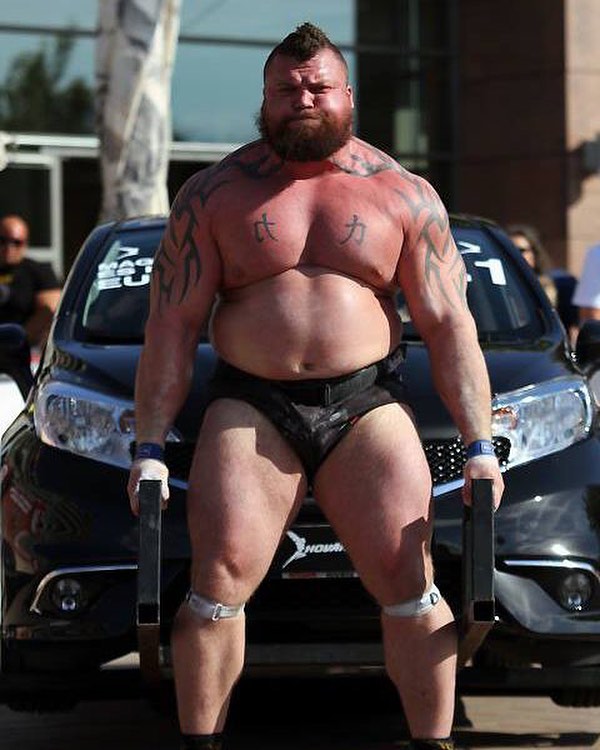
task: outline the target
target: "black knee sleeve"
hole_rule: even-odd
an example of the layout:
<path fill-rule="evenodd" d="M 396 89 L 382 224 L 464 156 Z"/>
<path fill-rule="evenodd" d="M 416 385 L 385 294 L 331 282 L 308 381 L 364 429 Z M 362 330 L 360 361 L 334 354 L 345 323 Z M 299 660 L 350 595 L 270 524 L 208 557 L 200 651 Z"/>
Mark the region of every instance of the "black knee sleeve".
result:
<path fill-rule="evenodd" d="M 223 746 L 223 733 L 215 733 L 213 734 L 204 734 L 200 735 L 196 734 L 181 734 L 181 741 L 180 750 L 222 750 Z"/>

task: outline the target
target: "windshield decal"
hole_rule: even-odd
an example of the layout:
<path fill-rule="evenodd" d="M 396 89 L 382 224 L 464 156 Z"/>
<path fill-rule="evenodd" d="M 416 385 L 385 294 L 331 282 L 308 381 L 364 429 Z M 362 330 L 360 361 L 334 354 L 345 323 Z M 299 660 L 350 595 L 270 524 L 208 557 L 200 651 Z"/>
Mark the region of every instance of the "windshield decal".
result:
<path fill-rule="evenodd" d="M 457 243 L 458 248 L 461 254 L 461 255 L 470 254 L 481 254 L 481 246 L 463 240 L 459 240 Z"/>
<path fill-rule="evenodd" d="M 485 261 L 475 261 L 473 265 L 479 268 L 484 268 L 488 270 L 492 284 L 499 286 L 507 286 L 507 281 L 503 264 L 501 260 L 497 258 L 490 258 Z"/>
<path fill-rule="evenodd" d="M 97 272 L 96 281 L 98 291 L 128 287 L 137 287 L 149 285 L 153 262 L 153 257 L 139 257 L 140 249 L 135 247 L 121 246 L 115 260 L 99 264 Z"/>
<path fill-rule="evenodd" d="M 472 262 L 474 267 L 487 269 L 489 273 L 492 284 L 498 286 L 507 286 L 507 280 L 503 264 L 499 258 L 489 258 L 486 260 L 475 260 Z M 457 245 L 461 255 L 482 255 L 482 249 L 480 245 L 463 240 L 458 240 Z M 472 282 L 473 278 L 471 274 L 468 274 L 467 281 Z"/>

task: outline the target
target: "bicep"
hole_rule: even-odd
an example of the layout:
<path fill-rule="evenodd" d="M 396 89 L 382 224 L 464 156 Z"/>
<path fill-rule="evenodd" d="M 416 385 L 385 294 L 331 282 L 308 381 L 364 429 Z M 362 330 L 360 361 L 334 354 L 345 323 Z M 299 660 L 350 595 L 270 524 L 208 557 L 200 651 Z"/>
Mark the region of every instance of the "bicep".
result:
<path fill-rule="evenodd" d="M 431 187 L 431 194 L 410 212 L 405 212 L 404 242 L 398 266 L 398 279 L 415 325 L 424 337 L 428 331 L 447 319 L 459 320 L 469 315 L 466 299 L 467 278 L 464 263 L 451 234 L 447 211 Z"/>

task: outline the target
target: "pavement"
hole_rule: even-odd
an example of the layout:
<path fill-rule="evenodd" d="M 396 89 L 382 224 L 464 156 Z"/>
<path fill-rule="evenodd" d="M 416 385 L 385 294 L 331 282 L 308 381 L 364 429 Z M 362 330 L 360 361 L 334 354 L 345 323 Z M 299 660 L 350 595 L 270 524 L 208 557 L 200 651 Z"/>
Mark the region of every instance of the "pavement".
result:
<path fill-rule="evenodd" d="M 329 706 L 320 691 L 306 692 L 301 684 L 282 684 L 279 697 L 273 706 L 273 696 L 251 687 L 232 708 L 229 750 L 399 750 L 405 745 L 406 731 L 402 720 L 385 699 L 382 703 L 376 695 L 340 700 L 335 685 L 328 686 Z M 159 714 L 141 699 L 82 703 L 70 712 L 50 714 L 16 713 L 5 707 L 0 707 L 0 747 L 4 750 L 63 750 L 70 747 L 79 750 L 176 750 L 178 746 L 177 730 L 173 713 Z M 600 748 L 600 708 L 565 708 L 556 706 L 547 698 L 495 697 L 468 696 L 461 701 L 457 713 L 456 739 L 459 747 L 486 750 L 545 748 L 577 749 Z"/>

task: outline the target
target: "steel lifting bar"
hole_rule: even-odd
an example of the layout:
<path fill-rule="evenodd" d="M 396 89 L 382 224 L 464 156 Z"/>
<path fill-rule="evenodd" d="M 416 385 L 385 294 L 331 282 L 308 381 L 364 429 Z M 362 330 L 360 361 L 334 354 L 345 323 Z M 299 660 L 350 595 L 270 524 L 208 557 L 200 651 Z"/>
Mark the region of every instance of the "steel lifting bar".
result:
<path fill-rule="evenodd" d="M 472 502 L 470 506 L 464 504 L 463 513 L 462 588 L 462 616 L 459 631 L 458 668 L 464 666 L 480 646 L 494 624 L 495 616 L 494 587 L 494 519 L 493 484 L 491 479 L 475 479 L 472 483 Z"/>
<path fill-rule="evenodd" d="M 140 667 L 143 683 L 148 687 L 156 687 L 161 681 L 160 658 L 160 592 L 161 568 L 161 480 L 141 480 L 139 486 L 139 540 L 136 617 Z"/>

